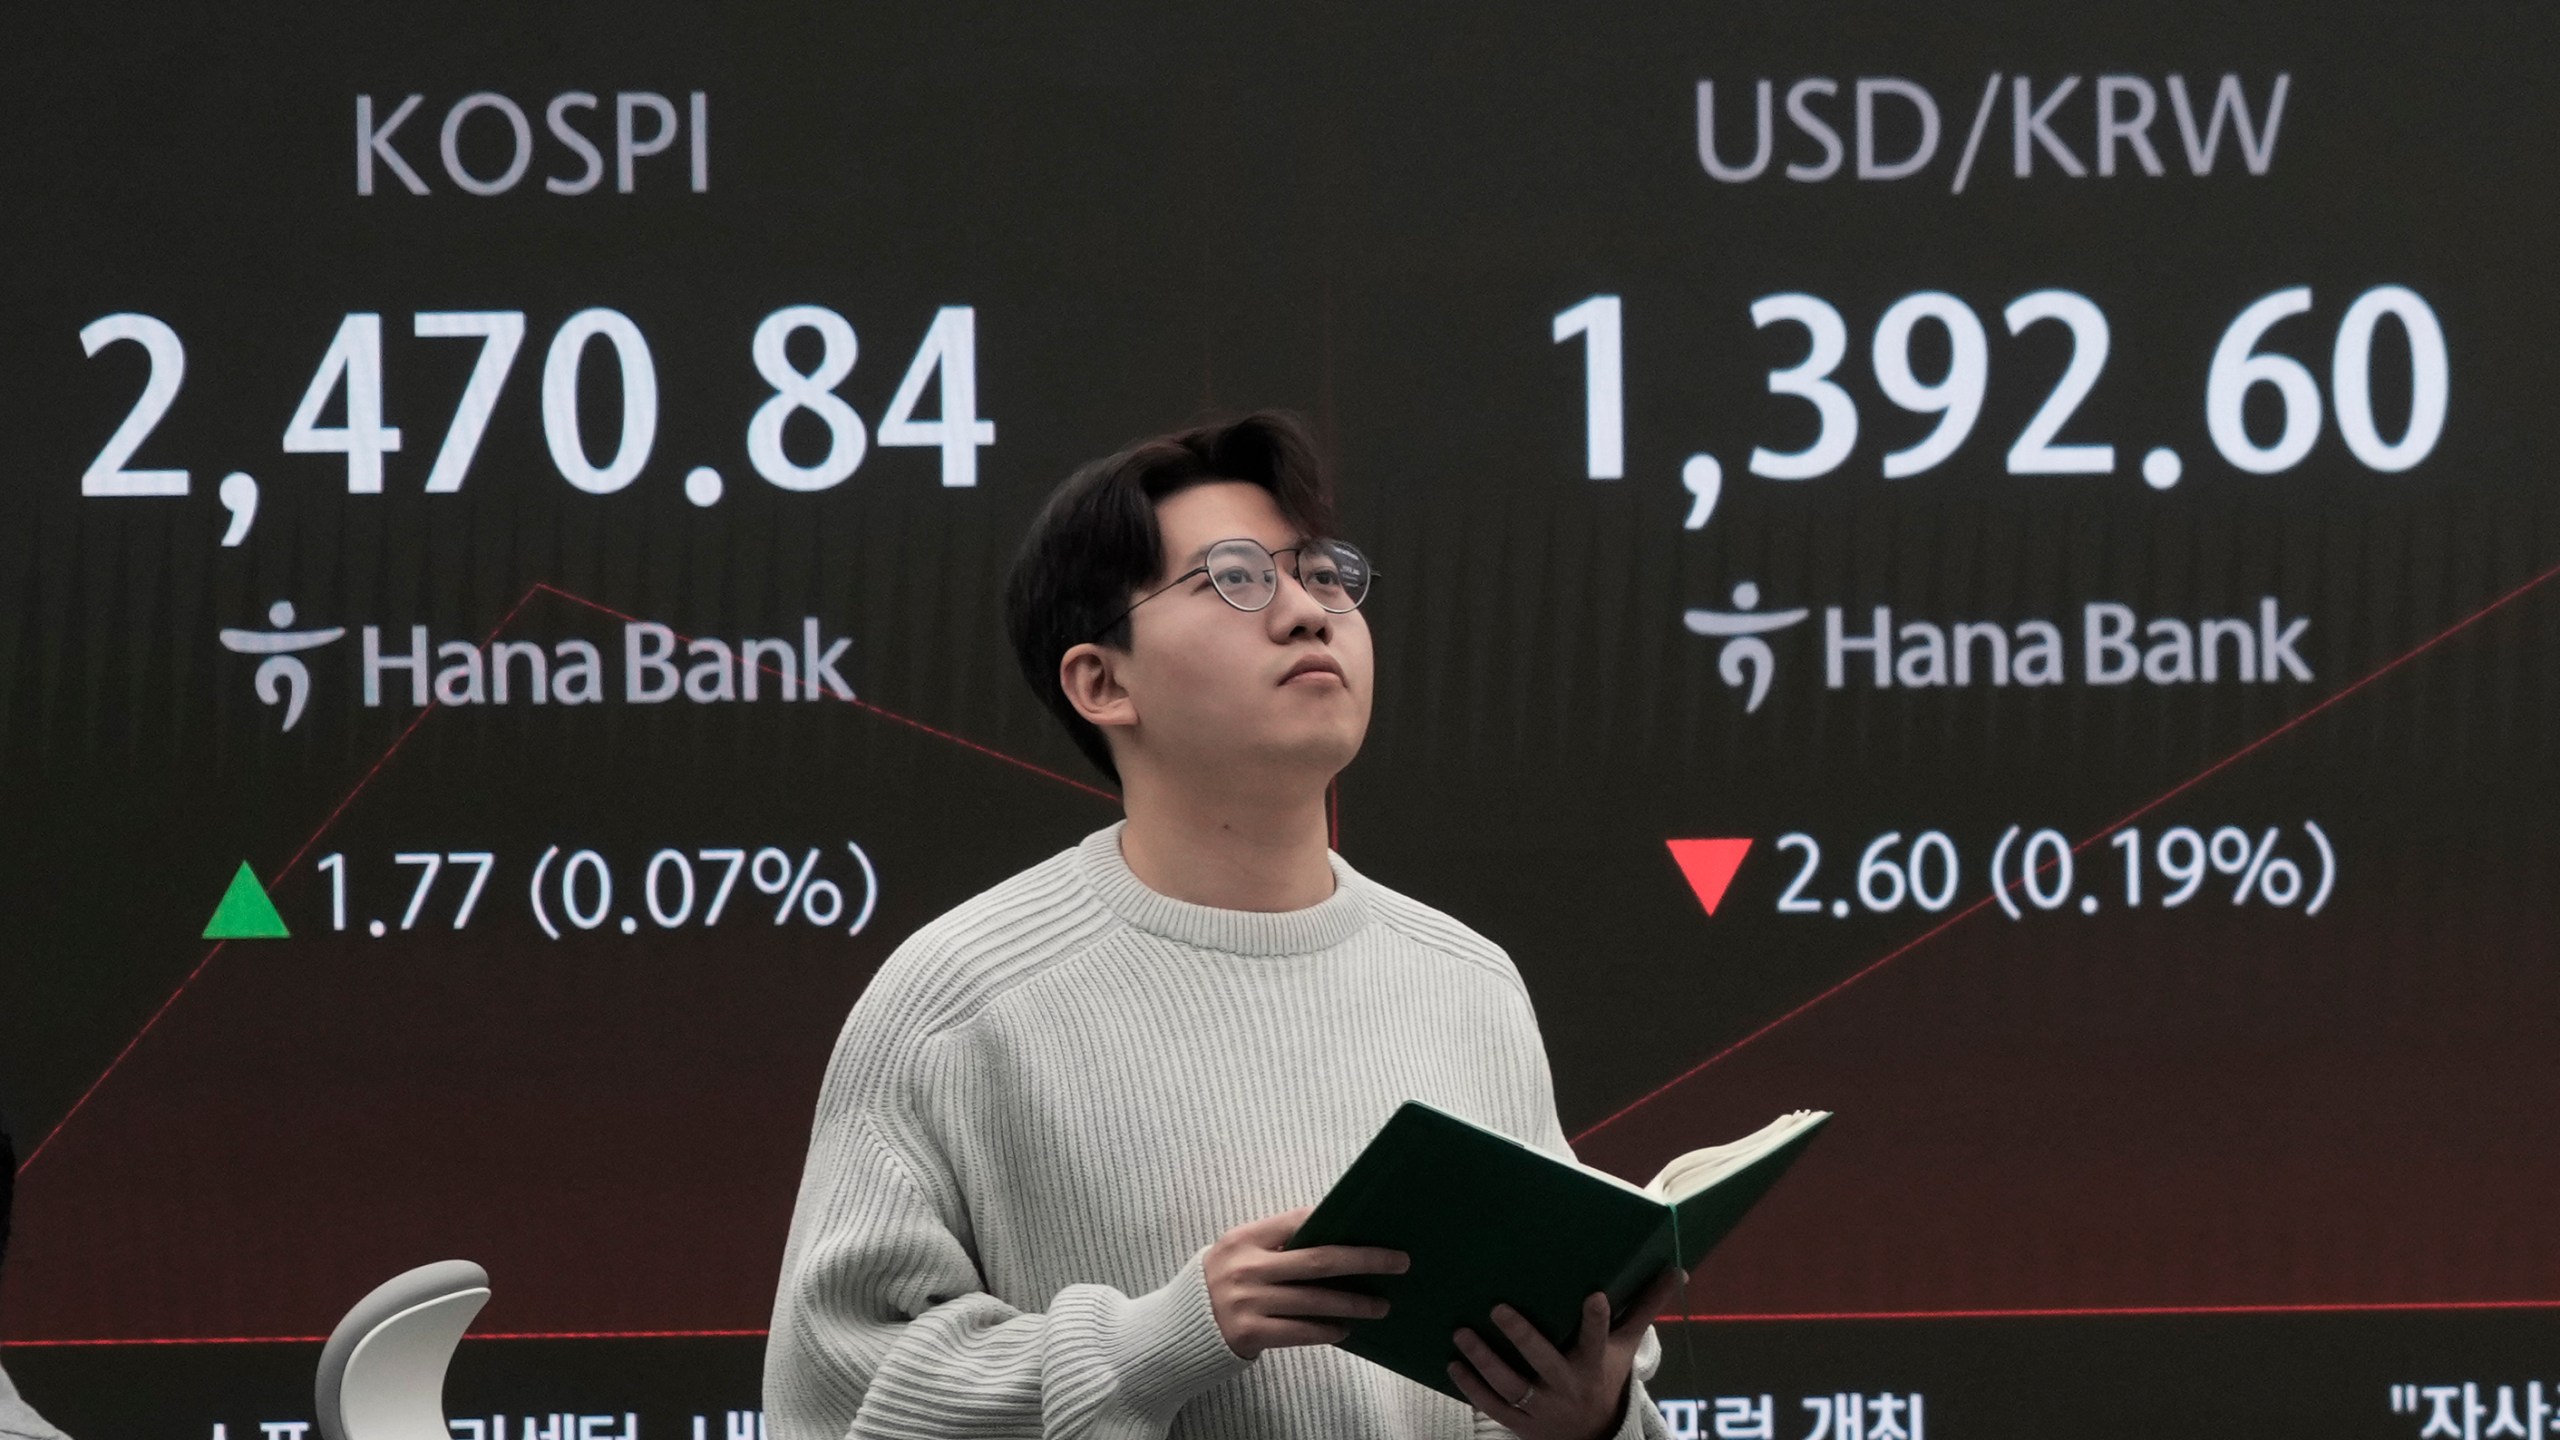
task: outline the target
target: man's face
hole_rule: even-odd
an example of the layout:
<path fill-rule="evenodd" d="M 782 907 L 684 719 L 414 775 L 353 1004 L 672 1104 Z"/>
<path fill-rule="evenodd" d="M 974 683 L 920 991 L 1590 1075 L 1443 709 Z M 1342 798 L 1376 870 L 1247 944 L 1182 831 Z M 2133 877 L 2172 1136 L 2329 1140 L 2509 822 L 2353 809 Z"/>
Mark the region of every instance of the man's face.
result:
<path fill-rule="evenodd" d="M 1242 764 L 1252 770 L 1286 769 L 1326 779 L 1351 761 L 1363 740 L 1370 713 L 1373 664 L 1370 634 L 1360 612 L 1327 613 L 1293 576 L 1296 555 L 1278 556 L 1279 590 L 1266 608 L 1241 612 L 1220 597 L 1206 574 L 1193 576 L 1131 611 L 1131 648 L 1114 666 L 1135 707 L 1138 731 L 1150 754 L 1197 776 Z M 1248 482 L 1212 482 L 1192 486 L 1160 502 L 1156 511 L 1165 553 L 1148 591 L 1202 563 L 1205 549 L 1223 539 L 1251 538 L 1277 553 L 1306 539 L 1285 519 L 1269 491 Z M 1311 659 L 1331 665 L 1292 675 Z"/>

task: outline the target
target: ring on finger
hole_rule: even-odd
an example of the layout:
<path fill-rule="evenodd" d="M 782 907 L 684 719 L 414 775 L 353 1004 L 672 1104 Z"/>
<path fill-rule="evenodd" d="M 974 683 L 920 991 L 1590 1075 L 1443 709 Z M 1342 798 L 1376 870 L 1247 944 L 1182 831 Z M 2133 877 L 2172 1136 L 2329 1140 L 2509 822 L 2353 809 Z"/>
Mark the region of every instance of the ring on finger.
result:
<path fill-rule="evenodd" d="M 1513 1408 L 1529 1414 L 1529 1402 L 1536 1392 L 1536 1386 L 1532 1383 L 1517 1400 L 1508 1402 Z"/>

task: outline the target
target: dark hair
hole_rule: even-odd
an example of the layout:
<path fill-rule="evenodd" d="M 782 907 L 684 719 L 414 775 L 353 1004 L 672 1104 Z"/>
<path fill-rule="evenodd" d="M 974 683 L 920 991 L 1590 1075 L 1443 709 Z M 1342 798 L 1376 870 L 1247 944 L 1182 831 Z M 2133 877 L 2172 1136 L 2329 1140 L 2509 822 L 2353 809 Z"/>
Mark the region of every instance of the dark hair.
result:
<path fill-rule="evenodd" d="M 18 1168 L 16 1153 L 5 1126 L 0 1126 L 0 1264 L 5 1262 L 11 1225 L 10 1219 L 13 1200 L 14 1178 Z"/>
<path fill-rule="evenodd" d="M 1058 679 L 1065 651 L 1087 641 L 1126 651 L 1132 635 L 1124 610 L 1165 565 L 1155 503 L 1196 484 L 1215 481 L 1249 482 L 1271 492 L 1282 514 L 1308 538 L 1336 534 L 1331 490 L 1304 422 L 1288 412 L 1262 411 L 1146 439 L 1080 467 L 1057 487 L 1033 522 L 1013 562 L 1004 593 L 1005 626 L 1026 680 L 1080 748 L 1115 785 L 1121 780 L 1105 735 L 1076 711 Z"/>

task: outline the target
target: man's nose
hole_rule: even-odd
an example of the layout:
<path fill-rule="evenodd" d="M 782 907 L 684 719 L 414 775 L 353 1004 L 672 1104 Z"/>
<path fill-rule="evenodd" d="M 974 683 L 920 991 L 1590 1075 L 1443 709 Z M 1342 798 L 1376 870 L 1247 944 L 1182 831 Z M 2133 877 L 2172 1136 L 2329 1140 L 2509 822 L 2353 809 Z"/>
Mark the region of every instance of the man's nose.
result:
<path fill-rule="evenodd" d="M 1299 634 L 1309 634 L 1329 640 L 1333 615 L 1318 603 L 1294 573 L 1286 566 L 1279 567 L 1278 592 L 1267 610 L 1275 639 L 1286 639 Z"/>

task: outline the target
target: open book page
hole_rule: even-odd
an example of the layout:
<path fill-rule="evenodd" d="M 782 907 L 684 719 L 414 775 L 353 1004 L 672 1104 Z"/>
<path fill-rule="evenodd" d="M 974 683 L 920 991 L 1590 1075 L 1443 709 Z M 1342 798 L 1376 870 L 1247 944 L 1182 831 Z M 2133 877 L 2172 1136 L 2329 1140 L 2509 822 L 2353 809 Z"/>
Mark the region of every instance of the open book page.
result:
<path fill-rule="evenodd" d="M 1625 1191 L 1668 1203 L 1686 1199 L 1788 1142 L 1804 1130 L 1829 1118 L 1831 1111 L 1799 1110 L 1782 1116 L 1752 1134 L 1726 1144 L 1689 1151 L 1671 1160 L 1650 1182 L 1639 1185 L 1566 1154 L 1558 1156 L 1513 1137 L 1456 1116 L 1451 1117 L 1520 1148 L 1563 1163 Z"/>
<path fill-rule="evenodd" d="M 1547 1159 L 1558 1161 L 1628 1192 L 1656 1199 L 1661 1199 L 1660 1193 L 1583 1162 L 1571 1154 L 1569 1149 L 1562 1155 L 1547 1151 L 1509 1134 L 1481 1125 L 1436 1107 L 1425 1107 L 1516 1147 Z"/>
<path fill-rule="evenodd" d="M 1642 1190 L 1658 1199 L 1674 1203 L 1701 1192 L 1790 1141 L 1807 1128 L 1828 1118 L 1828 1111 L 1802 1110 L 1785 1114 L 1753 1134 L 1726 1144 L 1689 1151 L 1669 1161 Z"/>
<path fill-rule="evenodd" d="M 1619 1188 L 1655 1199 L 1665 1198 L 1660 1192 L 1647 1186 L 1641 1186 L 1609 1172 L 1590 1165 L 1570 1156 L 1557 1157 L 1540 1150 L 1540 1154 L 1562 1159 L 1576 1169 L 1605 1181 Z"/>

